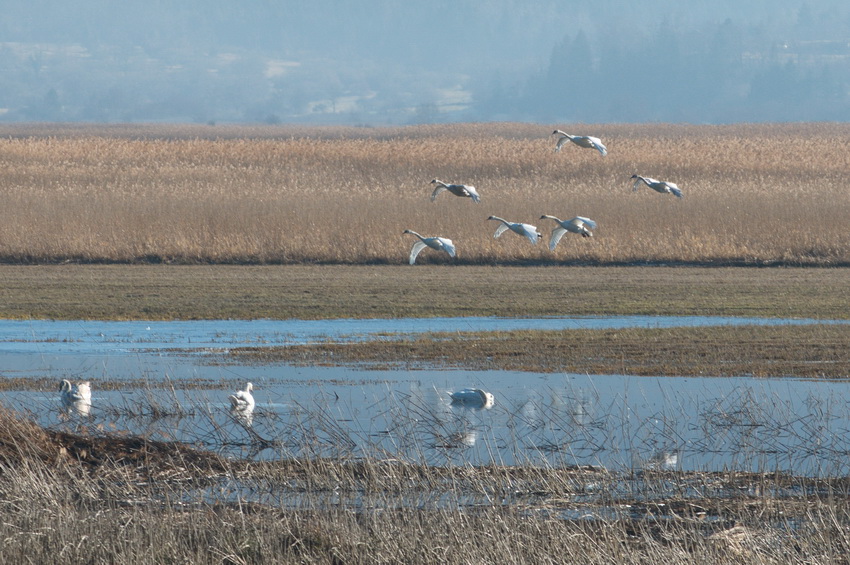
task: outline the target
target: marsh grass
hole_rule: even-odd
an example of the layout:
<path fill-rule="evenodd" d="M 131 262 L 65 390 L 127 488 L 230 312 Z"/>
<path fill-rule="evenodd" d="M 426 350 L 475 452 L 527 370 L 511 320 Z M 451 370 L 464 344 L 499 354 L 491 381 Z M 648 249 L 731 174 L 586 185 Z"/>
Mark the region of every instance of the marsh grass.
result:
<path fill-rule="evenodd" d="M 415 335 L 398 335 L 393 339 L 264 347 L 234 347 L 224 356 L 229 362 L 317 364 L 346 364 L 363 368 L 384 369 L 421 366 L 486 370 L 506 370 L 550 373 L 613 374 L 652 376 L 730 376 L 847 378 L 850 374 L 850 361 L 846 354 L 850 344 L 850 324 L 812 324 L 808 325 L 682 327 L 678 328 L 634 328 L 595 330 L 525 331 L 426 333 Z"/>
<path fill-rule="evenodd" d="M 349 453 L 323 458 L 311 446 L 301 446 L 302 455 L 261 462 L 220 456 L 172 442 L 88 432 L 79 434 L 42 428 L 5 409 L 0 414 L 0 490 L 2 557 L 6 562 L 243 563 L 279 562 L 290 563 L 458 563 L 481 562 L 554 563 L 568 560 L 585 563 L 784 563 L 790 560 L 824 564 L 840 560 L 850 548 L 847 480 L 838 478 L 811 479 L 780 473 L 647 471 L 631 477 L 600 468 L 540 465 L 471 465 L 461 460 L 441 466 L 411 461 L 397 453 L 354 457 Z M 309 408 L 296 427 L 307 431 L 293 441 L 310 443 L 323 436 L 339 442 L 342 434 L 326 407 Z M 428 416 L 421 405 L 412 413 Z"/>
<path fill-rule="evenodd" d="M 605 157 L 573 147 L 556 154 L 546 127 L 524 124 L 468 124 L 379 129 L 113 127 L 30 129 L 7 125 L 0 153 L 4 177 L 0 215 L 0 258 L 9 262 L 352 263 L 404 264 L 412 242 L 401 235 L 404 229 L 453 238 L 460 254 L 456 261 L 426 252 L 419 258 L 422 263 L 500 264 L 559 263 L 615 264 L 650 263 L 847 265 L 850 236 L 843 227 L 850 203 L 846 188 L 849 170 L 844 152 L 850 129 L 842 124 L 751 125 L 722 126 L 624 125 L 585 126 L 605 138 L 611 152 Z M 538 220 L 541 214 L 590 216 L 600 224 L 594 239 L 565 238 L 554 253 L 509 234 L 495 241 L 490 213 L 537 225 L 547 238 L 552 222 Z M 635 173 L 676 181 L 687 196 L 681 200 L 631 188 L 629 177 Z M 474 184 L 483 197 L 479 206 L 446 193 L 430 203 L 431 178 Z"/>
<path fill-rule="evenodd" d="M 845 299 L 850 293 L 850 279 L 845 268 L 781 268 L 759 269 L 728 267 L 598 267 L 572 266 L 567 269 L 538 266 L 470 266 L 415 269 L 405 264 L 371 266 L 349 265 L 303 265 L 269 266 L 221 265 L 170 266 L 156 265 L 0 265 L 0 318 L 177 320 L 182 319 L 303 319 L 496 316 L 529 317 L 600 315 L 672 315 L 844 319 L 850 316 Z"/>

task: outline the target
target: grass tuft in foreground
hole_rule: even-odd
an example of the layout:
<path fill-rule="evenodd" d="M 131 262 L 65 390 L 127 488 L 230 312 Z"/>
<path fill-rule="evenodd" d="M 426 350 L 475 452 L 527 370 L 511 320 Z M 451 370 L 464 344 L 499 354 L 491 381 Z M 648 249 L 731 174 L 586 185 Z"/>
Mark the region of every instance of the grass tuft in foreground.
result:
<path fill-rule="evenodd" d="M 459 563 L 482 562 L 551 563 L 568 561 L 586 563 L 830 563 L 843 559 L 850 550 L 847 480 L 813 480 L 774 474 L 647 472 L 631 479 L 591 468 L 516 467 L 455 465 L 437 467 L 407 463 L 396 458 L 355 460 L 316 458 L 257 463 L 223 458 L 176 444 L 100 435 L 79 435 L 47 431 L 5 410 L 0 411 L 0 496 L 2 555 L 5 562 L 240 563 Z"/>

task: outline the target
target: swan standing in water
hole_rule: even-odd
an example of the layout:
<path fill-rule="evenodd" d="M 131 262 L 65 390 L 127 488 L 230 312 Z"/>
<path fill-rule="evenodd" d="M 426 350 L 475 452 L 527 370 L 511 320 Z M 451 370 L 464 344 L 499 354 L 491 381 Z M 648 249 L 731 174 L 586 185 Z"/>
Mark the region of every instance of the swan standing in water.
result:
<path fill-rule="evenodd" d="M 552 135 L 560 135 L 554 151 L 559 151 L 566 142 L 570 141 L 582 148 L 592 148 L 598 150 L 601 154 L 603 156 L 607 155 L 607 149 L 599 138 L 591 136 L 579 136 L 568 134 L 560 130 L 555 130 Z"/>
<path fill-rule="evenodd" d="M 676 184 L 647 177 L 643 177 L 635 174 L 630 178 L 635 180 L 633 186 L 633 191 L 637 191 L 640 184 L 642 182 L 652 189 L 662 194 L 671 193 L 679 198 L 683 198 L 683 193 Z"/>
<path fill-rule="evenodd" d="M 255 405 L 255 401 L 252 394 L 253 386 L 249 381 L 246 385 L 244 390 L 239 390 L 228 397 L 232 409 L 236 410 L 253 411 Z"/>
<path fill-rule="evenodd" d="M 231 405 L 230 413 L 236 420 L 244 426 L 250 428 L 253 422 L 253 414 L 255 403 L 252 393 L 253 387 L 252 383 L 247 383 L 244 390 L 240 390 L 228 397 Z"/>
<path fill-rule="evenodd" d="M 495 402 L 494 395 L 481 389 L 466 388 L 459 391 L 449 393 L 451 400 L 451 404 L 461 406 L 477 409 L 489 409 L 493 407 Z"/>
<path fill-rule="evenodd" d="M 425 247 L 429 247 L 438 251 L 444 251 L 451 257 L 456 257 L 456 251 L 453 243 L 450 239 L 442 237 L 424 237 L 412 230 L 407 229 L 402 233 L 407 234 L 411 234 L 417 237 L 419 241 L 415 242 L 411 250 L 409 258 L 409 264 L 413 265 L 418 255 Z"/>
<path fill-rule="evenodd" d="M 549 244 L 549 248 L 553 251 L 565 233 L 569 232 L 581 234 L 584 237 L 592 237 L 593 235 L 590 229 L 595 229 L 597 226 L 596 222 L 588 218 L 578 216 L 566 221 L 563 221 L 556 217 L 549 215 L 542 215 L 540 219 L 550 219 L 555 221 L 559 225 L 552 232 Z"/>
<path fill-rule="evenodd" d="M 437 179 L 433 179 L 430 184 L 436 184 L 436 187 L 431 195 L 431 201 L 435 201 L 437 195 L 444 191 L 448 191 L 457 196 L 462 197 L 469 197 L 476 203 L 480 203 L 480 197 L 474 186 L 459 184 L 447 184 Z"/>
<path fill-rule="evenodd" d="M 501 222 L 494 234 L 494 238 L 499 238 L 505 231 L 510 230 L 529 239 L 532 244 L 536 245 L 538 241 L 542 236 L 537 230 L 535 226 L 528 224 L 508 222 L 502 218 L 495 216 L 489 216 L 487 220 L 495 220 Z"/>
<path fill-rule="evenodd" d="M 60 398 L 63 408 L 67 412 L 74 411 L 83 416 L 89 416 L 92 404 L 91 390 L 91 386 L 89 381 L 82 382 L 74 386 L 68 379 L 63 379 L 60 386 Z"/>

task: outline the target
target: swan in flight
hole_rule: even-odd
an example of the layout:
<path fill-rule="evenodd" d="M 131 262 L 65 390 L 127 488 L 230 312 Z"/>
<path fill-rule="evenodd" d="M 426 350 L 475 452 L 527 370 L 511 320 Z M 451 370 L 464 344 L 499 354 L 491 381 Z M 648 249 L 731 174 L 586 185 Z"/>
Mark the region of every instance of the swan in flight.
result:
<path fill-rule="evenodd" d="M 63 408 L 69 412 L 72 410 L 84 416 L 89 415 L 92 403 L 91 386 L 89 381 L 82 382 L 74 386 L 68 379 L 62 379 L 60 387 L 60 398 Z"/>
<path fill-rule="evenodd" d="M 676 184 L 647 177 L 643 177 L 635 174 L 630 178 L 635 180 L 633 186 L 633 190 L 636 192 L 641 182 L 642 182 L 652 189 L 660 193 L 671 193 L 679 198 L 683 198 L 683 193 Z"/>
<path fill-rule="evenodd" d="M 431 201 L 433 202 L 440 193 L 444 191 L 448 191 L 453 194 L 460 197 L 469 197 L 476 203 L 480 203 L 480 197 L 474 186 L 459 184 L 448 184 L 434 178 L 430 183 L 437 185 L 431 195 Z"/>
<path fill-rule="evenodd" d="M 228 397 L 232 409 L 248 412 L 252 412 L 255 406 L 255 401 L 252 394 L 253 386 L 249 381 L 246 385 L 244 390 L 239 390 Z"/>
<path fill-rule="evenodd" d="M 542 236 L 537 230 L 535 226 L 528 224 L 508 222 L 502 218 L 495 216 L 489 216 L 487 220 L 495 220 L 501 222 L 494 234 L 494 238 L 499 238 L 505 231 L 510 230 L 529 239 L 529 240 L 534 246 Z"/>
<path fill-rule="evenodd" d="M 599 138 L 591 136 L 579 136 L 568 134 L 560 130 L 555 130 L 552 135 L 560 135 L 555 148 L 557 153 L 567 141 L 571 141 L 577 145 L 584 148 L 592 148 L 598 150 L 601 154 L 603 156 L 607 155 L 607 149 Z"/>
<path fill-rule="evenodd" d="M 419 241 L 415 242 L 411 250 L 409 258 L 409 264 L 413 265 L 418 255 L 425 247 L 429 247 L 438 251 L 444 251 L 451 257 L 456 257 L 456 251 L 453 243 L 450 239 L 442 237 L 424 237 L 412 230 L 407 229 L 402 233 L 407 234 L 411 234 L 417 237 Z"/>
<path fill-rule="evenodd" d="M 597 228 L 596 222 L 588 218 L 578 216 L 566 221 L 563 221 L 556 217 L 549 215 L 542 215 L 540 219 L 550 219 L 555 221 L 558 225 L 552 232 L 549 244 L 549 248 L 553 251 L 565 233 L 569 232 L 581 234 L 584 237 L 593 237 L 593 233 L 589 230 Z"/>
<path fill-rule="evenodd" d="M 481 389 L 474 388 L 466 388 L 459 391 L 449 393 L 452 405 L 462 406 L 477 409 L 489 409 L 493 407 L 495 402 L 494 395 Z"/>

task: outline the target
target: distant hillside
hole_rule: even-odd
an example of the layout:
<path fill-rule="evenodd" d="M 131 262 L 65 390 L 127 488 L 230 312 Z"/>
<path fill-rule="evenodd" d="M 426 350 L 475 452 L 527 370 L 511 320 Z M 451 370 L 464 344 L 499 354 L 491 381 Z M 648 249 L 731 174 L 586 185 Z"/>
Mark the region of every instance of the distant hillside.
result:
<path fill-rule="evenodd" d="M 488 120 L 617 122 L 646 121 L 700 122 L 850 120 L 850 4 L 832 0 L 719 1 L 714 3 L 649 0 L 644 2 L 555 0 L 431 1 L 405 3 L 389 0 L 349 3 L 332 0 L 235 3 L 221 0 L 148 1 L 70 0 L 7 0 L 0 24 L 0 121 L 90 121 L 289 122 L 371 124 Z"/>

